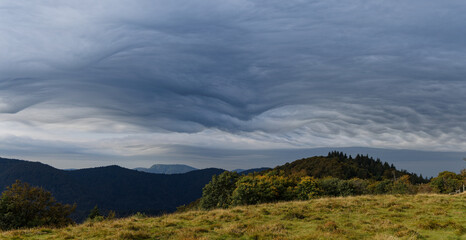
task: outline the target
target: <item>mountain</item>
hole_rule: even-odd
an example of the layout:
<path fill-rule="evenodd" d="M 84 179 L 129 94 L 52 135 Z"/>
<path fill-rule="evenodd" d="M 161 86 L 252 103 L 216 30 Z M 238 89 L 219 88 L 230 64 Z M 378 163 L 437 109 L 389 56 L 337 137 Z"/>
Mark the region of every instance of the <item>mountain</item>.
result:
<path fill-rule="evenodd" d="M 203 188 L 211 179 L 214 174 L 218 175 L 224 171 L 223 169 L 210 168 L 201 170 L 195 170 L 187 173 L 168 175 L 147 173 L 115 166 L 93 168 L 70 171 L 60 170 L 38 162 L 0 158 L 0 188 L 4 189 L 18 179 L 34 186 L 38 186 L 50 191 L 59 202 L 71 204 L 76 203 L 78 207 L 72 217 L 78 221 L 84 220 L 90 210 L 96 205 L 104 212 L 114 209 L 118 216 L 124 216 L 138 212 L 143 212 L 147 214 L 157 214 L 174 211 L 178 206 L 189 203 L 201 197 Z"/>
<path fill-rule="evenodd" d="M 18 179 L 34 186 L 38 186 L 52 192 L 56 199 L 62 203 L 77 204 L 77 209 L 72 218 L 78 221 L 84 220 L 90 210 L 96 205 L 104 212 L 114 209 L 119 217 L 138 212 L 144 212 L 148 214 L 159 214 L 163 212 L 172 212 L 179 206 L 190 203 L 201 197 L 203 187 L 211 180 L 213 175 L 218 175 L 226 170 L 213 168 L 192 171 L 180 174 L 160 174 L 148 173 L 124 168 L 117 166 L 111 166 L 67 171 L 57 169 L 45 164 L 20 160 L 0 158 L 0 189 L 4 189 Z M 362 155 L 352 157 L 340 152 L 332 152 L 325 156 L 320 156 L 302 159 L 269 170 L 260 168 L 247 170 L 240 173 L 276 171 L 281 174 L 290 175 L 306 175 L 321 178 L 330 176 L 342 179 L 358 178 L 379 180 L 386 179 L 392 179 L 404 175 L 409 175 L 412 183 L 420 183 L 428 181 L 421 176 L 401 170 L 397 170 L 393 165 Z"/>
<path fill-rule="evenodd" d="M 155 164 L 148 168 L 143 168 L 141 167 L 133 169 L 135 170 L 143 172 L 161 174 L 173 174 L 186 173 L 191 171 L 198 170 L 198 169 L 187 165 L 179 164 Z M 263 168 L 243 169 L 238 169 L 232 170 L 232 172 L 236 172 L 241 174 L 244 175 L 255 172 L 260 172 L 265 170 L 272 169 L 267 167 L 261 167 Z M 66 169 L 69 170 L 77 170 L 75 169 Z"/>
<path fill-rule="evenodd" d="M 198 169 L 187 165 L 179 164 L 154 164 L 149 168 L 145 168 L 139 167 L 141 168 L 135 168 L 134 170 L 150 173 L 163 174 L 175 174 L 186 173 L 191 171 L 198 170 Z"/>

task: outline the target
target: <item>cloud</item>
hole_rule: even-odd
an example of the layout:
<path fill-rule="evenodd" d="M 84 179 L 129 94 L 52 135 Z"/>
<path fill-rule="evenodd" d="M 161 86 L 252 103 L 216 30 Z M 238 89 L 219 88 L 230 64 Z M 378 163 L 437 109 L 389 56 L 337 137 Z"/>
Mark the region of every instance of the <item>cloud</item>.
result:
<path fill-rule="evenodd" d="M 333 146 L 354 146 L 451 151 L 466 151 L 466 84 L 464 78 L 466 74 L 466 34 L 463 30 L 466 4 L 459 2 L 392 1 L 376 2 L 354 0 L 343 3 L 338 1 L 276 1 L 246 0 L 224 1 L 122 1 L 42 1 L 0 2 L 0 83 L 0 119 L 3 123 L 1 137 L 27 137 L 40 141 L 59 141 L 80 148 L 107 153 L 136 156 L 140 149 L 127 146 L 143 146 L 148 149 L 159 149 L 164 139 L 170 138 L 171 143 L 199 147 L 210 144 L 222 148 L 306 148 Z M 90 145 L 79 145 L 86 142 L 107 142 L 105 149 L 98 150 Z M 132 138 L 133 143 L 125 145 L 124 139 Z M 50 153 L 57 150 L 50 146 Z"/>

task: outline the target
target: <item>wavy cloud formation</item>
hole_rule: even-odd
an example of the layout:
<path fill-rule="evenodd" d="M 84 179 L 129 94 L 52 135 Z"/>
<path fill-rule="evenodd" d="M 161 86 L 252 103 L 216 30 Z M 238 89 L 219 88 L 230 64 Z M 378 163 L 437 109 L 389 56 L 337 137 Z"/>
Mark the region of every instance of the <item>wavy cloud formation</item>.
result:
<path fill-rule="evenodd" d="M 173 145 L 250 149 L 334 147 L 357 146 L 368 147 L 466 152 L 466 38 L 464 28 L 466 3 L 455 1 L 445 2 L 407 1 L 287 1 L 253 0 L 213 1 L 160 0 L 156 1 L 51 1 L 0 1 L 0 128 L 0 138 L 60 142 L 80 149 L 108 154 L 138 156 L 140 149 L 130 147 L 158 148 L 168 138 Z M 107 148 L 99 149 L 86 141 L 104 143 Z M 125 144 L 128 138 L 132 139 L 132 144 Z M 52 153 L 56 146 L 49 146 Z"/>

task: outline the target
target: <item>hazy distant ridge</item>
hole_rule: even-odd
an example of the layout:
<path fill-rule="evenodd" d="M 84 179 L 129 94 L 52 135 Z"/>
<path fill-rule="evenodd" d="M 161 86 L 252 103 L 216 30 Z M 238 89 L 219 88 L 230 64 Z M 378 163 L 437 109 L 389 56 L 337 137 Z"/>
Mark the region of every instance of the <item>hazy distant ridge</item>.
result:
<path fill-rule="evenodd" d="M 149 173 L 164 174 L 177 174 L 186 173 L 191 171 L 198 170 L 198 169 L 187 165 L 179 164 L 155 164 L 148 168 L 143 168 L 141 167 L 133 169 L 135 170 Z"/>

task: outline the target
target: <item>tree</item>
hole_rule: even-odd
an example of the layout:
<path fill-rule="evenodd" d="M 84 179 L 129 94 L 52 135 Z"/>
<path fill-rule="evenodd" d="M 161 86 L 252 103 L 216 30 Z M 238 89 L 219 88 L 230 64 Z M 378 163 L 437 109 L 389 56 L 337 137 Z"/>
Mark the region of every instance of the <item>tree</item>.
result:
<path fill-rule="evenodd" d="M 69 216 L 75 209 L 77 205 L 64 205 L 56 201 L 50 192 L 38 187 L 33 187 L 18 180 L 15 183 L 8 187 L 2 194 L 0 200 L 0 228 L 4 230 L 28 227 L 27 228 L 42 226 L 61 227 L 74 223 Z"/>
<path fill-rule="evenodd" d="M 231 205 L 231 198 L 232 194 L 236 187 L 236 183 L 239 177 L 239 173 L 226 171 L 218 176 L 214 175 L 209 183 L 203 188 L 203 192 L 202 197 L 200 201 L 200 207 L 204 209 L 219 208 L 225 208 Z"/>
<path fill-rule="evenodd" d="M 439 173 L 439 175 L 431 180 L 430 184 L 434 190 L 435 190 L 440 193 L 448 193 L 453 192 L 458 189 L 462 186 L 463 178 L 459 175 L 455 174 L 457 173 L 446 171 L 442 171 L 444 172 Z"/>

